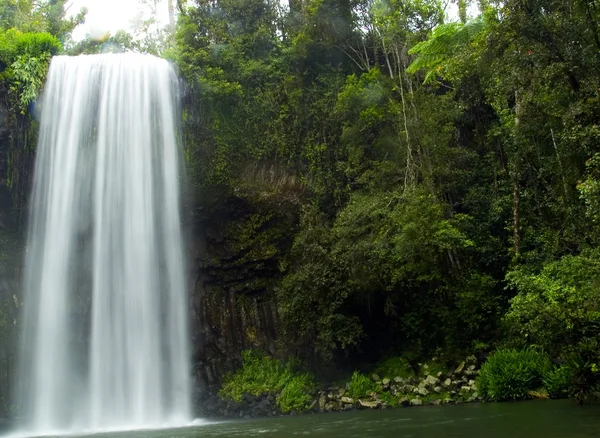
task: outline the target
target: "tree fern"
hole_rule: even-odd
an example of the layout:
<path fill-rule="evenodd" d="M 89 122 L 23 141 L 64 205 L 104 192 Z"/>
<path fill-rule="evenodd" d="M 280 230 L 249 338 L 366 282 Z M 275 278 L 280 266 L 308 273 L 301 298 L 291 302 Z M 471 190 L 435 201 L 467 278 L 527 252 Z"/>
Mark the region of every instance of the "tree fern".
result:
<path fill-rule="evenodd" d="M 421 70 L 426 70 L 425 83 L 434 81 L 436 77 L 442 76 L 443 68 L 448 59 L 454 55 L 457 50 L 472 42 L 476 37 L 484 28 L 484 19 L 480 17 L 465 24 L 454 22 L 440 25 L 433 29 L 428 39 L 417 44 L 408 53 L 418 55 L 407 69 L 407 73 L 415 73 Z"/>

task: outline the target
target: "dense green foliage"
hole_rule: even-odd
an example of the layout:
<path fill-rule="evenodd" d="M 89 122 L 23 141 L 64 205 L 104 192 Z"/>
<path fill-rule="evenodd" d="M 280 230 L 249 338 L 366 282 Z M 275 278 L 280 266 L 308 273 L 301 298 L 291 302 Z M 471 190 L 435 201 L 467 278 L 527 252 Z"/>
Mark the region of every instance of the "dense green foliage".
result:
<path fill-rule="evenodd" d="M 511 306 L 505 317 L 505 322 L 512 339 L 522 345 L 531 344 L 540 346 L 549 351 L 558 354 L 570 345 L 574 345 L 587 336 L 593 336 L 599 332 L 600 325 L 600 258 L 597 249 L 593 251 L 585 251 L 578 255 L 566 255 L 559 260 L 546 264 L 540 273 L 527 273 L 525 267 L 513 270 L 507 277 L 509 283 L 520 293 L 511 301 Z"/>
<path fill-rule="evenodd" d="M 391 354 L 411 359 L 411 364 L 436 356 L 446 361 L 499 348 L 541 347 L 554 358 L 568 360 L 586 339 L 599 339 L 598 253 L 600 208 L 599 121 L 600 9 L 584 0 L 511 0 L 503 2 L 480 2 L 480 16 L 469 18 L 463 1 L 459 22 L 445 22 L 442 1 L 316 0 L 290 2 L 290 10 L 265 0 L 190 1 L 180 16 L 174 57 L 186 82 L 183 131 L 196 217 L 202 224 L 232 224 L 220 237 L 224 242 L 237 241 L 227 261 L 207 258 L 206 265 L 215 272 L 214 290 L 235 290 L 239 296 L 263 296 L 278 303 L 280 352 L 300 356 L 321 370 L 332 364 L 374 363 Z M 490 399 L 520 398 L 533 383 L 541 387 L 542 374 L 524 370 L 513 393 L 490 378 Z M 566 370 L 547 376 L 552 393 L 563 395 Z M 216 274 L 240 272 L 234 282 L 220 287 Z M 506 368 L 521 359 L 506 359 Z"/>
<path fill-rule="evenodd" d="M 375 391 L 375 386 L 370 378 L 360 373 L 355 371 L 352 376 L 348 384 L 348 395 L 355 399 L 359 399 L 368 396 L 370 392 Z"/>
<path fill-rule="evenodd" d="M 582 269 L 597 236 L 593 223 L 595 184 L 594 150 L 596 53 L 584 58 L 579 52 L 593 50 L 596 14 L 575 0 L 568 15 L 562 2 L 507 2 L 471 21 L 444 24 L 439 2 L 395 2 L 327 0 L 297 3 L 289 12 L 263 0 L 248 2 L 227 0 L 190 3 L 179 20 L 177 62 L 187 83 L 184 124 L 190 175 L 202 207 L 199 218 L 210 223 L 216 217 L 261 224 L 239 249 L 261 261 L 252 276 L 268 275 L 271 281 L 238 289 L 241 294 L 267 293 L 276 296 L 286 345 L 295 347 L 288 352 L 331 361 L 348 354 L 376 358 L 392 350 L 425 357 L 441 352 L 463 353 L 490 349 L 506 333 L 517 344 L 555 345 L 554 354 L 595 322 L 593 278 L 584 284 L 566 271 Z M 588 309 L 585 315 L 557 309 L 565 302 Z M 283 221 L 289 225 L 286 233 L 269 234 Z M 551 45 L 535 38 L 541 32 L 553 41 Z M 579 29 L 567 38 L 562 29 Z M 584 50 L 573 49 L 573 37 Z M 554 334 L 544 339 L 543 329 Z M 549 328 L 561 324 L 562 332 Z"/>
<path fill-rule="evenodd" d="M 530 391 L 535 390 L 542 386 L 544 377 L 551 370 L 551 363 L 547 354 L 531 349 L 518 351 L 514 350 L 497 350 L 482 367 L 477 381 L 477 385 L 482 395 L 491 400 L 498 401 L 526 399 Z"/>
<path fill-rule="evenodd" d="M 568 396 L 573 380 L 573 370 L 568 366 L 560 366 L 547 372 L 544 377 L 543 383 L 551 398 L 564 398 Z"/>
<path fill-rule="evenodd" d="M 243 394 L 250 394 L 256 396 L 264 394 L 274 394 L 277 398 L 277 404 L 283 413 L 287 413 L 293 410 L 300 412 L 308 409 L 311 399 L 310 394 L 314 386 L 314 381 L 310 374 L 298 372 L 294 364 L 289 362 L 285 364 L 278 360 L 254 351 L 248 350 L 242 353 L 242 365 L 236 371 L 224 377 L 222 388 L 220 392 L 221 397 L 241 402 Z"/>

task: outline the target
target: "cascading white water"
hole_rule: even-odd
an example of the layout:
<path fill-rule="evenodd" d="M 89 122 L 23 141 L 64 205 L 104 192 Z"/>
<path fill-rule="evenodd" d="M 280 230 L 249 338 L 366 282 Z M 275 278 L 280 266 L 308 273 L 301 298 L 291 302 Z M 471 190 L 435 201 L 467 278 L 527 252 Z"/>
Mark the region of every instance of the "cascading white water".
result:
<path fill-rule="evenodd" d="M 111 54 L 73 57 L 55 57 L 52 61 L 44 94 L 34 180 L 26 262 L 23 339 L 19 401 L 26 428 L 30 433 L 163 427 L 181 425 L 190 421 L 190 404 L 185 287 L 180 224 L 179 159 L 176 137 L 177 79 L 168 62 L 145 54 Z"/>

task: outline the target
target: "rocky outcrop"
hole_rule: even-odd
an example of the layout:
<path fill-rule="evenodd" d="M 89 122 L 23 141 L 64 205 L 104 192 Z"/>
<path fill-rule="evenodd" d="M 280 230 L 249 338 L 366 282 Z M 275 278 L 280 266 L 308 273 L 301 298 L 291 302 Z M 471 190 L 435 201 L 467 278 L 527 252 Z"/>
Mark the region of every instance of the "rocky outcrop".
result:
<path fill-rule="evenodd" d="M 470 357 L 453 372 L 448 374 L 440 373 L 416 377 L 404 378 L 397 376 L 393 378 L 381 378 L 375 374 L 370 377 L 376 390 L 363 397 L 351 397 L 349 383 L 343 387 L 331 386 L 310 394 L 312 401 L 305 412 L 312 413 L 321 413 L 358 410 L 386 409 L 390 408 L 475 402 L 483 400 L 478 393 L 474 378 L 479 374 L 473 357 Z M 259 396 L 245 394 L 240 402 L 225 400 L 214 394 L 199 405 L 199 415 L 205 418 L 250 418 L 283 415 L 276 403 L 278 394 L 263 394 Z M 299 413 L 292 411 L 292 416 Z"/>
<path fill-rule="evenodd" d="M 278 262 L 291 244 L 297 216 L 292 208 L 264 206 L 259 202 L 250 203 L 240 198 L 230 198 L 219 203 L 219 209 L 208 212 L 199 212 L 189 220 L 195 227 L 187 230 L 189 259 L 194 261 L 189 267 L 190 300 L 196 403 L 202 405 L 218 390 L 222 376 L 234 370 L 239 363 L 241 353 L 248 349 L 258 349 L 275 356 L 279 351 L 276 345 L 279 329 L 278 315 L 273 290 L 281 274 Z"/>

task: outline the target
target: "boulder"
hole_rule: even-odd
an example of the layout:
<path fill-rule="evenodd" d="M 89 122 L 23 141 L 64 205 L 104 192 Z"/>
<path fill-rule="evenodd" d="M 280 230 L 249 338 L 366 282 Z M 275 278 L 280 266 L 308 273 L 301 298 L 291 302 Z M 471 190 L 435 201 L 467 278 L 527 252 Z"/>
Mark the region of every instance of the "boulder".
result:
<path fill-rule="evenodd" d="M 326 397 L 323 395 L 322 394 L 319 398 L 318 403 L 319 408 L 322 412 L 323 411 L 325 410 L 326 402 Z"/>
<path fill-rule="evenodd" d="M 249 393 L 244 393 L 242 397 L 242 401 L 250 404 L 255 402 L 257 401 L 259 397 Z"/>
<path fill-rule="evenodd" d="M 379 382 L 381 380 L 379 376 L 377 374 L 373 374 L 371 377 L 371 379 L 375 382 Z"/>
<path fill-rule="evenodd" d="M 418 399 L 411 399 L 410 402 L 411 406 L 419 406 L 423 405 L 423 404 L 422 400 Z"/>
<path fill-rule="evenodd" d="M 394 378 L 394 382 L 398 384 L 400 384 L 404 383 L 404 381 L 400 376 L 399 378 L 398 376 Z"/>
<path fill-rule="evenodd" d="M 213 412 L 217 411 L 220 407 L 221 403 L 221 398 L 216 395 L 211 395 L 204 403 L 204 407 L 207 411 L 212 412 Z"/>
<path fill-rule="evenodd" d="M 469 365 L 473 364 L 473 365 L 477 364 L 477 358 L 473 355 L 466 357 L 465 363 Z"/>
<path fill-rule="evenodd" d="M 384 378 L 382 381 L 383 386 L 385 387 L 389 387 L 390 381 L 390 379 L 388 378 Z"/>
<path fill-rule="evenodd" d="M 449 378 L 448 378 L 443 382 L 443 386 L 446 387 L 446 388 L 451 386 L 452 382 L 453 381 Z"/>
<path fill-rule="evenodd" d="M 378 401 L 358 400 L 359 406 L 362 408 L 373 409 L 377 409 L 381 403 Z"/>
<path fill-rule="evenodd" d="M 455 369 L 454 374 L 461 374 L 465 367 L 465 362 L 463 362 Z"/>
<path fill-rule="evenodd" d="M 433 390 L 435 393 L 440 394 L 442 392 L 442 388 L 438 386 L 436 386 Z"/>
<path fill-rule="evenodd" d="M 422 396 L 426 396 L 430 393 L 429 392 L 426 388 L 418 388 L 415 392 Z"/>
<path fill-rule="evenodd" d="M 406 406 L 405 407 L 410 405 L 410 401 L 407 397 L 403 397 L 403 398 L 399 400 L 399 405 L 404 406 Z"/>
<path fill-rule="evenodd" d="M 439 379 L 433 376 L 429 375 L 425 378 L 424 382 L 426 386 L 434 386 L 438 384 L 439 383 Z"/>
<path fill-rule="evenodd" d="M 352 398 L 343 396 L 342 398 L 341 396 L 341 402 L 344 404 L 348 404 L 352 405 L 354 404 L 354 400 Z"/>

